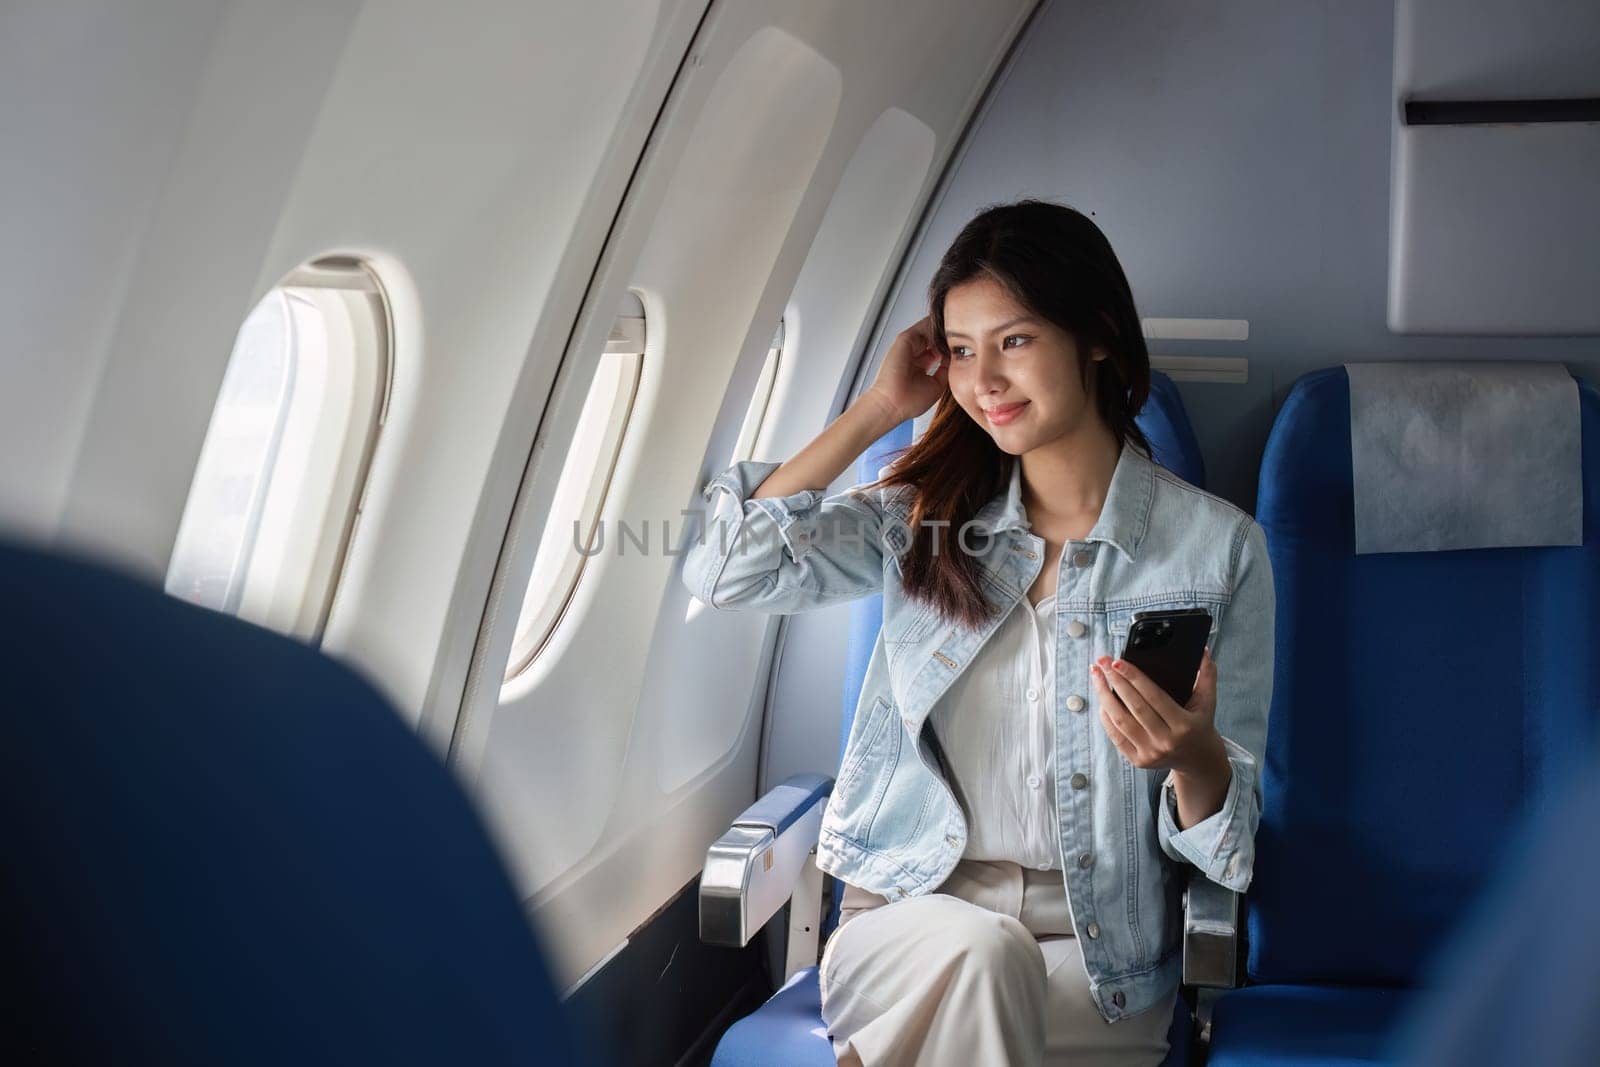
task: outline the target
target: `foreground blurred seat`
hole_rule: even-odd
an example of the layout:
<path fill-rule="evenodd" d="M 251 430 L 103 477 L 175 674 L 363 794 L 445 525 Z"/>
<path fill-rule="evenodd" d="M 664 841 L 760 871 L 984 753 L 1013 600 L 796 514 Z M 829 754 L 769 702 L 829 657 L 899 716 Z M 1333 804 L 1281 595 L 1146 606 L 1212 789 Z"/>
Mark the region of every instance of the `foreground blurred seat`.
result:
<path fill-rule="evenodd" d="M 1481 890 L 1517 822 L 1582 767 L 1600 712 L 1600 509 L 1600 392 L 1555 366 L 1395 365 L 1333 367 L 1300 378 L 1278 414 L 1262 463 L 1257 518 L 1265 529 L 1278 593 L 1276 663 L 1256 867 L 1248 901 L 1248 987 L 1225 994 L 1215 1006 L 1210 1067 L 1391 1062 L 1394 1029 L 1411 1009 L 1431 955 Z M 1497 1016 L 1525 1011 L 1515 996 L 1495 1009 Z"/>
<path fill-rule="evenodd" d="M 1600 764 L 1594 765 L 1560 802 L 1529 826 L 1502 863 L 1490 892 L 1430 966 L 1430 987 L 1403 1024 L 1396 1045 L 1398 1062 L 1416 1067 L 1523 1067 L 1589 1067 L 1600 1060 L 1600 936 L 1600 851 L 1587 845 L 1588 829 L 1600 823 Z"/>
<path fill-rule="evenodd" d="M 734 1024 L 721 1038 L 711 1067 L 828 1067 L 836 1062 L 822 1017 L 815 951 L 835 927 L 843 886 L 835 881 L 831 905 L 820 929 L 814 909 L 821 878 L 813 863 L 806 863 L 791 908 L 788 977 L 773 996 L 755 1012 Z M 831 793 L 832 779 L 818 775 L 800 775 L 779 786 L 741 816 L 711 852 L 716 856 L 720 845 L 728 856 L 755 857 L 771 846 L 780 854 L 814 848 L 822 809 Z M 1176 387 L 1167 375 L 1153 373 L 1151 396 L 1136 420 L 1151 444 L 1152 459 L 1202 489 L 1205 476 L 1197 442 Z M 792 866 L 780 862 L 770 876 L 764 869 L 755 885 L 741 879 L 740 873 L 755 866 L 747 861 L 730 870 L 727 887 L 706 884 L 716 878 L 702 878 L 702 931 L 704 937 L 708 908 L 742 913 L 744 929 L 723 943 L 742 944 L 797 888 Z M 851 630 L 845 679 L 840 750 L 842 754 L 882 623 L 882 595 L 858 599 L 852 606 Z M 875 480 L 897 452 L 913 442 L 913 422 L 906 421 L 874 444 L 858 463 L 857 484 Z M 1190 903 L 1193 915 L 1207 909 L 1213 929 L 1230 928 L 1236 914 L 1235 893 L 1206 882 L 1214 891 Z M 1175 1008 L 1166 1067 L 1187 1063 L 1192 1052 L 1190 1006 L 1180 997 Z M 1232 958 L 1221 961 L 1231 984 Z M 727 888 L 718 899 L 707 897 Z"/>
<path fill-rule="evenodd" d="M 0 805 L 6 813 L 0 927 L 12 992 L 3 1059 L 7 1063 L 316 1064 L 565 1064 L 582 1062 L 514 889 L 474 812 L 450 775 L 366 682 L 318 653 L 263 629 L 186 604 L 108 570 L 0 543 L 0 651 L 6 693 L 0 733 Z"/>

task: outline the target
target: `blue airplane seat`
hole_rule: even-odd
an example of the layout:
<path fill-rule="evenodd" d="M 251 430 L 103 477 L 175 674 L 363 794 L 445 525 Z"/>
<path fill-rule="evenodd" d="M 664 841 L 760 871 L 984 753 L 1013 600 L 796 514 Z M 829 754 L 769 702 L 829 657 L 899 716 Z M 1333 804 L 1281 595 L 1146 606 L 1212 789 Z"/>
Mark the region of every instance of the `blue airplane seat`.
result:
<path fill-rule="evenodd" d="M 565 1018 L 517 893 L 473 808 L 450 774 L 371 686 L 351 671 L 305 646 L 235 619 L 187 604 L 110 570 L 19 545 L 0 543 L 0 652 L 7 694 L 0 732 L 0 806 L 6 811 L 0 928 L 14 991 L 0 1060 L 13 1063 L 424 1064 L 594 1063 Z"/>
<path fill-rule="evenodd" d="M 822 1019 L 816 966 L 803 969 L 758 1010 L 731 1026 L 718 1044 L 711 1067 L 828 1067 L 836 1062 Z M 1196 486 L 1204 488 L 1204 468 L 1197 442 L 1176 387 L 1168 376 L 1153 371 L 1151 395 L 1136 419 L 1150 443 L 1154 460 Z M 882 625 L 882 596 L 863 597 L 852 604 L 839 747 L 842 755 L 870 659 Z M 874 443 L 858 462 L 857 484 L 873 481 L 898 452 L 913 443 L 913 421 L 907 420 Z M 1192 1044 L 1187 1005 L 1179 998 L 1169 1038 L 1172 1048 L 1162 1067 L 1176 1067 L 1189 1061 Z M 835 928 L 843 889 L 836 880 L 821 932 L 823 943 Z"/>
<path fill-rule="evenodd" d="M 1350 377 L 1341 366 L 1312 372 L 1295 383 L 1275 421 L 1262 461 L 1256 518 L 1265 529 L 1277 590 L 1275 681 L 1263 779 L 1264 806 L 1248 909 L 1247 986 L 1221 996 L 1212 1020 L 1210 1067 L 1396 1062 L 1392 1037 L 1425 980 L 1427 961 L 1477 897 L 1518 821 L 1580 767 L 1600 713 L 1600 663 L 1593 655 L 1600 624 L 1600 395 L 1591 383 L 1577 382 L 1582 470 L 1582 545 L 1356 553 Z"/>

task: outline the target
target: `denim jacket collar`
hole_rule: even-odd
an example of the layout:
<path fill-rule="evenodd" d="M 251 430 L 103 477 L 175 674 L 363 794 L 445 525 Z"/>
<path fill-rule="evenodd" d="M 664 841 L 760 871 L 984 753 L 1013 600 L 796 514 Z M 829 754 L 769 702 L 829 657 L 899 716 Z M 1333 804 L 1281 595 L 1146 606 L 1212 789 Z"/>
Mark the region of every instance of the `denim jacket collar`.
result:
<path fill-rule="evenodd" d="M 1147 531 L 1154 492 L 1154 473 L 1152 461 L 1137 447 L 1128 441 L 1122 449 L 1098 520 L 1085 540 L 1110 542 L 1130 561 L 1135 560 L 1137 550 Z M 985 504 L 971 521 L 976 527 L 992 534 L 1012 529 L 1029 530 L 1030 526 L 1021 499 L 1021 462 L 1013 457 L 1008 488 Z"/>

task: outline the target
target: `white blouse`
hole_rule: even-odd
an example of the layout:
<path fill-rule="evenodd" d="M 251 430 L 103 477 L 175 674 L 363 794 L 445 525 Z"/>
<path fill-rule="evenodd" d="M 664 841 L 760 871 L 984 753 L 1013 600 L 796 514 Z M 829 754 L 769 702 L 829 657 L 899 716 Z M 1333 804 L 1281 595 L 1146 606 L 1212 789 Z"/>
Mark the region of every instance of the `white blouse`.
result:
<path fill-rule="evenodd" d="M 1056 595 L 1052 594 L 1035 607 L 1026 597 L 1018 601 L 968 666 L 929 712 L 950 772 L 967 807 L 969 835 L 962 859 L 1009 860 L 1040 870 L 1061 869 L 1056 813 L 1054 744 L 1055 626 Z"/>

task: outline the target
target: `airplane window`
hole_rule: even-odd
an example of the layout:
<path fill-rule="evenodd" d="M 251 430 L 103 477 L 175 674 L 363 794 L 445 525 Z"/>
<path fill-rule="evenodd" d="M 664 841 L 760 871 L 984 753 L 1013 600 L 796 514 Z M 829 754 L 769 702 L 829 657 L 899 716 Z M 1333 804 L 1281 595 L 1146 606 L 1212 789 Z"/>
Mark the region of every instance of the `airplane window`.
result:
<path fill-rule="evenodd" d="M 267 294 L 246 319 L 236 337 L 190 489 L 167 574 L 166 592 L 196 604 L 235 615 L 312 643 L 319 642 L 354 521 L 360 489 L 375 440 L 387 388 L 389 310 L 376 277 L 359 260 L 329 256 L 298 269 Z"/>
<path fill-rule="evenodd" d="M 729 464 L 753 458 L 755 445 L 771 399 L 784 342 L 784 326 L 781 319 L 755 388 Z M 706 606 L 700 601 L 691 597 L 685 615 L 686 623 L 698 617 Z"/>
<path fill-rule="evenodd" d="M 562 470 L 551 512 L 544 528 L 520 614 L 505 680 L 510 680 L 532 663 L 554 630 L 580 578 L 586 559 L 594 552 L 601 511 L 641 376 L 645 347 L 645 321 L 642 303 L 630 293 L 609 337 L 581 412 L 579 427 Z"/>

